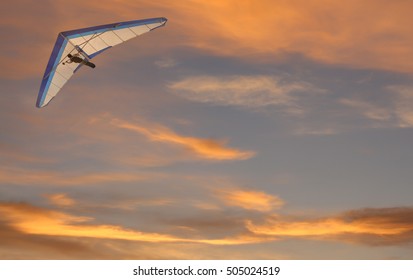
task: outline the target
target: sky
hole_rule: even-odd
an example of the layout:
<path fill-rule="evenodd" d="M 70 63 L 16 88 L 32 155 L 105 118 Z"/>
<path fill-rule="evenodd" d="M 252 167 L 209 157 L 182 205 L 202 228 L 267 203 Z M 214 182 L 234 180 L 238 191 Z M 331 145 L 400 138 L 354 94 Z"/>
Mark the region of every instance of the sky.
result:
<path fill-rule="evenodd" d="M 413 259 L 413 148 L 413 63 L 412 2 L 403 0 L 328 1 L 280 0 L 214 0 L 156 1 L 142 0 L 40 1 L 17 0 L 4 5 L 0 12 L 1 51 L 0 88 L 0 259 Z M 46 108 L 38 109 L 35 105 L 42 77 L 58 32 L 115 22 L 166 16 L 167 25 L 117 46 L 94 58 L 95 69 L 84 67 L 78 71 Z"/>

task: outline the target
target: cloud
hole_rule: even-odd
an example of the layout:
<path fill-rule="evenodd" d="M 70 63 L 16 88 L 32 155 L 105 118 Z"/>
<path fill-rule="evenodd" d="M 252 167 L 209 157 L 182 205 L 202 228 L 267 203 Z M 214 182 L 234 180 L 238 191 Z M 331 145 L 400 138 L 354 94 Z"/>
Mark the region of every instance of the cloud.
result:
<path fill-rule="evenodd" d="M 1 220 L 7 225 L 16 230 L 25 234 L 47 236 L 78 237 L 85 238 L 108 239 L 131 241 L 152 242 L 160 243 L 165 242 L 173 242 L 196 243 L 215 245 L 226 245 L 247 244 L 253 242 L 260 240 L 254 237 L 241 235 L 217 239 L 197 238 L 183 238 L 168 234 L 145 232 L 132 229 L 127 229 L 120 226 L 94 223 L 94 224 L 87 223 L 94 220 L 93 218 L 84 216 L 76 216 L 57 211 L 50 210 L 21 203 L 0 203 Z"/>
<path fill-rule="evenodd" d="M 276 215 L 269 217 L 264 224 L 254 224 L 251 220 L 246 223 L 247 228 L 253 233 L 258 235 L 271 236 L 275 238 L 293 238 L 314 239 L 337 240 L 360 243 L 368 245 L 394 245 L 408 243 L 413 241 L 413 208 L 406 207 L 404 208 L 370 208 L 354 210 L 335 216 L 316 219 L 312 218 L 302 219 L 293 219 Z"/>
<path fill-rule="evenodd" d="M 64 193 L 56 193 L 58 194 L 53 194 L 45 195 L 45 196 L 49 201 L 49 202 L 53 204 L 53 205 L 66 207 L 67 206 L 72 206 L 76 204 L 76 202 L 66 194 Z"/>
<path fill-rule="evenodd" d="M 210 139 L 206 139 L 184 136 L 180 135 L 166 127 L 154 124 L 145 126 L 140 124 L 127 122 L 119 119 L 112 120 L 112 124 L 117 127 L 133 131 L 143 135 L 151 141 L 165 143 L 183 147 L 189 150 L 200 158 L 211 160 L 245 160 L 253 157 L 255 153 L 251 151 L 243 151 L 231 148 L 225 146 L 225 141 L 218 141 Z"/>
<path fill-rule="evenodd" d="M 413 127 L 413 87 L 409 86 L 392 86 L 388 88 L 392 92 L 396 94 L 395 107 L 395 114 L 398 119 L 398 125 L 401 127 Z"/>
<path fill-rule="evenodd" d="M 255 57 L 250 53 L 257 53 L 262 54 L 266 57 L 284 52 L 299 53 L 321 62 L 369 68 L 377 68 L 411 72 L 413 68 L 404 58 L 412 56 L 412 51 L 409 47 L 413 41 L 413 37 L 408 27 L 412 22 L 408 12 L 412 7 L 412 3 L 405 1 L 389 3 L 385 1 L 378 1 L 371 0 L 362 2 L 354 0 L 345 2 L 335 1 L 326 5 L 325 1 L 321 0 L 309 2 L 302 0 L 290 2 L 269 0 L 260 2 L 248 1 L 239 2 L 234 0 L 223 3 L 216 1 L 192 1 L 198 8 L 192 7 L 192 13 L 188 13 L 187 9 L 180 7 L 185 14 L 180 23 L 191 22 L 192 17 L 199 18 L 196 25 L 187 26 L 184 30 L 194 35 L 188 42 L 196 47 L 208 49 L 219 54 Z"/>
<path fill-rule="evenodd" d="M 23 233 L 6 224 L 2 224 L 0 219 L 0 259 L 11 260 L 20 259 L 29 260 L 41 259 L 45 260 L 56 259 L 62 259 L 66 260 L 70 259 L 81 260 L 90 259 L 94 260 L 99 259 L 124 259 L 128 260 L 135 259 L 151 260 L 170 259 L 252 259 L 273 259 L 275 256 L 286 259 L 279 253 L 275 254 L 271 252 L 266 253 L 261 250 L 250 250 L 245 253 L 243 247 L 213 246 L 208 244 L 194 243 L 169 243 L 143 242 L 87 238 L 60 236 L 36 235 Z"/>
<path fill-rule="evenodd" d="M 160 68 L 170 68 L 175 67 L 178 63 L 175 59 L 169 58 L 163 58 L 165 59 L 161 59 L 154 62 L 155 65 Z"/>
<path fill-rule="evenodd" d="M 234 245 L 255 246 L 284 241 L 288 238 L 307 240 L 327 240 L 373 246 L 404 246 L 413 241 L 413 207 L 389 208 L 374 208 L 358 209 L 322 218 L 298 217 L 270 214 L 262 208 L 247 220 L 244 214 L 234 216 L 220 210 L 213 210 L 223 214 L 211 216 L 210 213 L 200 213 L 182 218 L 172 218 L 162 221 L 168 225 L 168 234 L 157 232 L 147 232 L 118 225 L 102 223 L 92 217 L 76 215 L 22 203 L 0 202 L 0 258 L 15 259 L 31 257 L 31 259 L 60 258 L 102 259 L 106 258 L 123 259 L 163 259 L 167 255 L 177 259 L 179 255 L 185 259 L 204 257 L 224 245 L 229 254 L 220 255 L 220 258 L 229 258 L 240 246 L 227 247 Z M 205 252 L 200 255 L 190 249 L 203 247 Z M 145 253 L 134 254 L 129 248 L 142 249 Z M 191 254 L 179 254 L 183 247 L 187 248 Z M 255 194 L 248 197 L 261 199 L 261 195 Z M 273 210 L 280 206 L 272 206 Z M 164 251 L 167 246 L 171 250 Z M 243 199 L 233 199 L 238 202 Z M 149 247 L 153 250 L 143 250 Z"/>
<path fill-rule="evenodd" d="M 374 246 L 400 245 L 409 243 L 413 241 L 413 208 L 406 207 L 402 208 L 377 208 L 357 209 L 334 216 L 322 218 L 295 218 L 273 214 L 267 217 L 263 223 L 259 224 L 250 220 L 245 221 L 245 229 L 242 225 L 242 219 L 230 219 L 232 223 L 225 222 L 226 219 L 214 219 L 210 218 L 177 220 L 181 226 L 197 229 L 185 237 L 169 234 L 150 232 L 145 232 L 120 226 L 105 224 L 100 224 L 91 217 L 71 215 L 63 212 L 51 210 L 20 203 L 0 203 L 1 221 L 7 226 L 24 234 L 36 235 L 119 240 L 162 243 L 187 243 L 217 245 L 229 245 L 252 244 L 279 241 L 286 238 L 305 239 L 331 240 L 348 242 Z M 205 236 L 206 232 L 210 234 L 222 232 L 223 226 L 229 230 L 237 229 L 228 236 L 213 238 Z M 202 235 L 196 234 L 201 229 Z"/>
<path fill-rule="evenodd" d="M 387 100 L 381 104 L 379 104 L 378 100 L 365 100 L 353 98 L 343 98 L 339 100 L 339 103 L 347 107 L 353 108 L 361 115 L 379 125 L 382 127 L 412 127 L 413 125 L 413 102 L 413 87 L 402 85 L 396 86 L 389 86 L 385 88 L 387 95 Z"/>
<path fill-rule="evenodd" d="M 159 208 L 161 206 L 168 206 L 176 204 L 176 199 L 164 197 L 166 198 L 151 198 L 129 199 L 124 199 L 117 201 L 112 199 L 105 203 L 96 203 L 88 201 L 79 202 L 80 206 L 87 207 L 87 209 L 93 208 L 118 209 L 129 211 L 133 210 L 139 207 L 151 206 L 155 206 Z"/>
<path fill-rule="evenodd" d="M 321 92 L 321 90 L 308 83 L 302 82 L 285 82 L 280 78 L 271 76 L 259 75 L 257 76 L 226 76 L 222 77 L 210 76 L 198 76 L 188 77 L 176 82 L 170 83 L 168 87 L 173 90 L 177 95 L 192 101 L 222 105 L 227 106 L 236 106 L 248 108 L 255 108 L 271 106 L 284 106 L 289 109 L 286 111 L 293 112 L 303 110 L 297 105 L 298 93 L 308 93 Z"/>
<path fill-rule="evenodd" d="M 216 196 L 227 205 L 239 207 L 249 210 L 253 210 L 257 211 L 266 212 L 274 210 L 279 208 L 283 206 L 284 202 L 279 197 L 267 194 L 263 192 L 247 190 L 243 189 L 227 189 L 223 190 L 216 190 Z"/>
<path fill-rule="evenodd" d="M 65 1 L 56 1 L 45 9 L 46 5 L 41 9 L 35 7 L 27 8 L 31 4 L 10 3 L 1 14 L 1 20 L 9 43 L 2 46 L 2 52 L 11 54 L 5 58 L 6 66 L 0 75 L 10 77 L 18 77 L 38 74 L 45 66 L 57 33 L 60 31 L 113 22 L 119 19 L 131 20 L 137 17 L 135 11 L 139 10 L 144 15 L 153 15 L 166 16 L 170 19 L 165 29 L 140 40 L 140 51 L 133 54 L 125 51 L 124 56 L 154 54 L 188 47 L 198 49 L 217 55 L 229 56 L 257 61 L 257 57 L 264 61 L 282 59 L 286 53 L 302 55 L 318 62 L 366 68 L 374 68 L 396 71 L 412 72 L 413 68 L 407 57 L 412 57 L 413 36 L 410 31 L 412 21 L 409 12 L 412 8 L 412 3 L 408 1 L 377 1 L 373 0 L 359 1 L 333 1 L 326 4 L 324 0 L 307 1 L 297 0 L 292 2 L 265 0 L 259 2 L 250 0 L 244 1 L 229 0 L 224 2 L 217 0 L 206 1 L 192 0 L 182 3 L 163 0 L 154 2 L 147 0 L 136 2 L 121 0 L 113 4 L 101 5 L 101 1 L 93 0 L 86 4 L 79 0 L 74 0 L 69 7 Z M 33 47 L 40 55 L 32 56 Z M 77 9 L 78 5 L 82 5 L 82 12 Z M 55 24 L 50 26 L 50 16 Z M 39 23 L 32 26 L 31 22 Z M 76 13 L 78 17 L 71 17 Z"/>
<path fill-rule="evenodd" d="M 100 244 L 100 246 L 94 246 L 94 244 L 87 241 L 74 238 L 39 235 L 33 235 L 24 233 L 6 224 L 3 224 L 0 218 L 0 259 L 14 260 L 15 259 L 99 259 L 113 259 L 118 253 L 108 248 L 106 244 Z"/>
<path fill-rule="evenodd" d="M 197 200 L 192 203 L 193 206 L 199 209 L 205 210 L 207 211 L 211 211 L 220 210 L 221 208 L 220 206 L 214 203 L 210 202 L 203 201 L 201 200 Z"/>
<path fill-rule="evenodd" d="M 35 156 L 29 153 L 23 149 L 17 147 L 13 145 L 2 143 L 0 141 L 0 150 L 2 151 L 2 155 L 3 159 L 7 159 L 8 164 L 9 166 L 11 162 L 30 163 L 53 163 L 54 161 L 55 160 Z"/>
<path fill-rule="evenodd" d="M 165 234 L 147 233 L 131 230 L 123 229 L 122 227 L 109 225 L 90 225 L 81 223 L 93 220 L 89 217 L 75 216 L 56 211 L 49 210 L 36 207 L 26 204 L 1 203 L 0 207 L 0 211 L 7 222 L 16 229 L 27 234 L 76 237 L 104 238 L 141 241 L 156 242 L 181 241 L 181 239 Z"/>
<path fill-rule="evenodd" d="M 389 108 L 381 107 L 375 104 L 366 101 L 346 98 L 344 98 L 339 100 L 340 103 L 346 106 L 348 106 L 356 109 L 360 111 L 366 118 L 377 121 L 386 121 L 391 119 L 392 118 L 392 114 Z"/>
<path fill-rule="evenodd" d="M 329 127 L 327 124 L 326 127 L 312 127 L 309 125 L 304 125 L 306 126 L 299 127 L 295 129 L 294 130 L 294 134 L 299 135 L 332 135 L 340 133 L 340 130 L 337 128 Z"/>
<path fill-rule="evenodd" d="M 412 57 L 413 51 L 409 47 L 413 42 L 413 36 L 409 28 L 413 22 L 409 13 L 413 4 L 408 1 L 378 1 L 372 0 L 362 1 L 352 0 L 344 2 L 340 1 L 329 1 L 328 6 L 324 0 L 309 1 L 301 0 L 291 1 L 271 0 L 255 1 L 251 0 L 241 1 L 231 0 L 223 2 L 218 0 L 205 1 L 195 0 L 171 3 L 167 1 L 147 1 L 134 3 L 124 0 L 115 9 L 119 14 L 124 14 L 143 6 L 165 14 L 171 19 L 163 36 L 168 36 L 169 46 L 197 48 L 217 55 L 234 57 L 256 61 L 260 58 L 264 61 L 280 59 L 286 53 L 303 55 L 318 62 L 343 65 L 354 67 L 384 69 L 395 71 L 413 72 L 413 67 L 406 57 Z"/>
<path fill-rule="evenodd" d="M 49 186 L 52 185 L 59 186 L 82 185 L 87 185 L 111 182 L 135 182 L 144 180 L 148 178 L 147 175 L 143 175 L 134 173 L 106 172 L 82 174 L 68 174 L 68 172 L 40 171 L 33 169 L 26 169 L 0 166 L 0 184 L 36 185 L 45 185 Z"/>
<path fill-rule="evenodd" d="M 56 16 L 53 12 L 53 8 L 48 5 L 32 6 L 30 0 L 22 0 L 17 3 L 11 3 L 0 11 L 1 31 L 1 36 L 7 40 L 8 44 L 1 45 L 0 49 L 2 53 L 7 53 L 8 55 L 4 56 L 3 63 L 7 66 L 0 69 L 0 76 L 12 79 L 19 79 L 34 75 L 40 71 L 44 71 L 40 69 L 46 66 L 47 60 L 42 61 L 41 55 L 51 51 L 53 46 L 48 46 L 45 42 L 47 35 L 42 27 L 47 26 L 47 22 L 56 21 Z M 51 16 L 47 19 L 38 15 L 46 13 Z M 58 33 L 55 33 L 51 37 L 53 41 Z M 30 22 L 35 22 L 38 24 L 27 24 Z M 36 55 L 33 55 L 33 50 L 35 50 Z M 36 75 L 40 77 L 40 74 Z"/>

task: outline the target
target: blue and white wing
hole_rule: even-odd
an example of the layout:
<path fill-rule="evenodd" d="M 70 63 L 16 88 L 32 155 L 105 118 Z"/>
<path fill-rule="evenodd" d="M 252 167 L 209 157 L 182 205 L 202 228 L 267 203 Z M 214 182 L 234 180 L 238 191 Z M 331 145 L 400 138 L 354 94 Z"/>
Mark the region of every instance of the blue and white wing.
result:
<path fill-rule="evenodd" d="M 155 18 L 115 23 L 62 32 L 59 33 L 45 72 L 41 85 L 36 104 L 37 107 L 45 107 L 50 101 L 55 96 L 82 64 L 68 63 L 68 54 L 76 55 L 87 61 L 108 49 L 140 35 L 165 25 L 168 19 L 163 18 Z"/>

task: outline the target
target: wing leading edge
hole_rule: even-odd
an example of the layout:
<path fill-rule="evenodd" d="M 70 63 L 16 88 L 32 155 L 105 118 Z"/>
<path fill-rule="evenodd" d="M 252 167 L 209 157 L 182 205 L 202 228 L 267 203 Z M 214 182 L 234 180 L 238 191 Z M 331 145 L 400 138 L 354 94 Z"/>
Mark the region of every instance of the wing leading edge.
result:
<path fill-rule="evenodd" d="M 67 59 L 69 54 L 75 55 L 81 58 L 85 61 L 88 61 L 97 55 L 112 47 L 150 31 L 165 25 L 168 20 L 163 17 L 159 18 L 155 18 L 115 23 L 73 30 L 61 32 L 58 35 L 43 77 L 38 96 L 36 106 L 40 108 L 46 106 L 51 100 L 71 77 L 80 65 L 72 62 Z"/>

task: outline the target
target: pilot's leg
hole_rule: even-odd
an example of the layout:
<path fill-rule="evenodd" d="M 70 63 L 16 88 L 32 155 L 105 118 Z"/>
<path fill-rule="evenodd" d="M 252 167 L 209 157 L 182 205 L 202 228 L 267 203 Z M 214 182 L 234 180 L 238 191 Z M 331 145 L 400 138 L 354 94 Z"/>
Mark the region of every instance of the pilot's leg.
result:
<path fill-rule="evenodd" d="M 85 63 L 85 64 L 90 67 L 93 68 L 97 67 L 96 66 L 96 65 L 88 61 Z"/>

